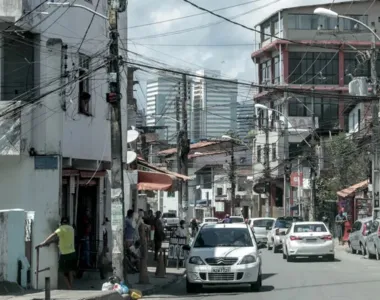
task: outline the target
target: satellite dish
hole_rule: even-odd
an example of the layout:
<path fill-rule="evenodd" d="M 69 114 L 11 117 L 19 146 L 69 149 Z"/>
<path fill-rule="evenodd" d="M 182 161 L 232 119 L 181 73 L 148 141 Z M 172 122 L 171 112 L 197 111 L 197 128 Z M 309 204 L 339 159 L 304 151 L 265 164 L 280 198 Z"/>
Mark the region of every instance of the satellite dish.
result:
<path fill-rule="evenodd" d="M 137 159 L 137 154 L 133 151 L 127 151 L 127 157 L 126 162 L 127 164 L 131 164 L 133 162 Z"/>
<path fill-rule="evenodd" d="M 136 141 L 139 136 L 139 132 L 135 130 L 131 129 L 133 130 L 128 130 L 127 133 L 127 143 L 131 143 L 135 141 Z"/>

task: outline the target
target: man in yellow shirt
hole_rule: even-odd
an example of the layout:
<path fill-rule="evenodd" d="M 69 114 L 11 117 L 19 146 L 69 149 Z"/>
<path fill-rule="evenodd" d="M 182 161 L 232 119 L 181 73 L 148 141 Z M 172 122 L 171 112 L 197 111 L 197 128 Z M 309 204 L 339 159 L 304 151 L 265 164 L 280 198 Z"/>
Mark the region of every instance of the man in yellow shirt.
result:
<path fill-rule="evenodd" d="M 59 271 L 64 274 L 65 282 L 68 289 L 72 289 L 73 278 L 73 274 L 76 269 L 77 259 L 75 251 L 74 240 L 75 236 L 73 227 L 69 223 L 68 218 L 64 217 L 61 220 L 61 224 L 59 228 L 53 233 L 43 242 L 36 247 L 42 247 L 47 246 L 51 243 L 58 237 L 59 241 L 58 247 L 60 251 L 59 266 Z"/>

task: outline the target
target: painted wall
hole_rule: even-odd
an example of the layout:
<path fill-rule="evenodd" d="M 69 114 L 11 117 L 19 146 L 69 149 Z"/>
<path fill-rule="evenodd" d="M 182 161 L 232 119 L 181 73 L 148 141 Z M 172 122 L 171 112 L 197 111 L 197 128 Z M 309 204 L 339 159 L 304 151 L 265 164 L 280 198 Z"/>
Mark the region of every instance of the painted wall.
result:
<path fill-rule="evenodd" d="M 33 248 L 55 230 L 59 224 L 60 219 L 59 214 L 59 170 L 35 170 L 34 165 L 34 157 L 22 157 L 20 158 L 0 158 L 0 188 L 2 191 L 0 198 L 0 209 L 4 210 L 11 209 L 20 208 L 26 211 L 35 211 L 35 216 L 32 235 L 32 246 Z M 44 274 L 49 275 L 51 279 L 52 289 L 57 288 L 58 277 L 58 248 L 54 245 L 50 245 L 52 246 L 41 249 L 41 253 L 40 268 L 50 267 L 52 269 Z M 32 252 L 32 270 L 36 270 L 36 251 Z M 43 287 L 43 282 L 40 281 L 39 289 Z M 34 286 L 35 276 L 31 277 Z"/>
<path fill-rule="evenodd" d="M 0 210 L 0 232 L 2 233 L 0 236 L 0 281 L 4 281 L 17 282 L 18 264 L 18 260 L 24 256 L 25 256 L 25 222 L 26 214 L 24 210 L 18 209 L 11 210 Z M 26 287 L 25 282 L 22 286 Z"/>

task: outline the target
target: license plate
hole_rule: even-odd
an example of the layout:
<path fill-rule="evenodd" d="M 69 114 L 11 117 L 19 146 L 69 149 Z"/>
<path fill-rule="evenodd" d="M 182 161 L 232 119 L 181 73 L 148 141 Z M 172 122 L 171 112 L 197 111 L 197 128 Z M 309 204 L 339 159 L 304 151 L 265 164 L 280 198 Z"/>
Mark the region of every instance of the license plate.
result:
<path fill-rule="evenodd" d="M 307 239 L 306 241 L 309 243 L 313 243 L 317 241 L 316 239 Z"/>
<path fill-rule="evenodd" d="M 214 273 L 227 273 L 231 272 L 231 268 L 227 267 L 215 267 L 211 269 L 211 272 Z"/>

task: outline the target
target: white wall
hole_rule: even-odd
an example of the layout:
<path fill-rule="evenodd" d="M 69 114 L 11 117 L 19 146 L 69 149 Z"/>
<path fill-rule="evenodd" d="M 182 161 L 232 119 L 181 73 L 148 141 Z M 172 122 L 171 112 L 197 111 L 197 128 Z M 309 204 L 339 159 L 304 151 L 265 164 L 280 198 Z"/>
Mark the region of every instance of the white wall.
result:
<path fill-rule="evenodd" d="M 0 158 L 0 188 L 2 192 L 0 198 L 0 210 L 19 208 L 28 211 L 35 211 L 35 216 L 32 235 L 32 244 L 33 248 L 55 230 L 59 224 L 60 219 L 59 214 L 59 192 L 60 174 L 58 170 L 34 170 L 34 157 L 22 157 L 12 159 L 8 157 L 4 157 Z M 58 278 L 58 253 L 56 245 L 52 245 L 41 249 L 41 253 L 40 268 L 51 267 L 50 271 L 41 274 L 40 279 L 45 274 L 50 275 L 52 288 L 53 289 L 57 288 Z M 36 270 L 36 251 L 32 251 L 32 270 Z M 40 280 L 39 288 L 43 288 L 43 280 Z M 33 274 L 32 279 L 34 285 L 35 276 Z"/>
<path fill-rule="evenodd" d="M 354 109 L 353 108 L 349 114 L 349 122 L 348 120 L 349 125 L 348 132 L 351 133 L 357 132 L 359 129 L 359 125 L 361 121 L 365 116 L 364 105 L 363 103 L 360 103 L 356 105 Z M 360 117 L 359 114 L 359 110 L 360 112 Z"/>
<path fill-rule="evenodd" d="M 162 213 L 167 212 L 170 210 L 175 210 L 177 213 L 177 217 L 179 213 L 178 210 L 178 191 L 175 191 L 174 193 L 174 197 L 170 197 L 168 196 L 168 192 L 160 192 L 163 193 L 163 208 Z"/>

